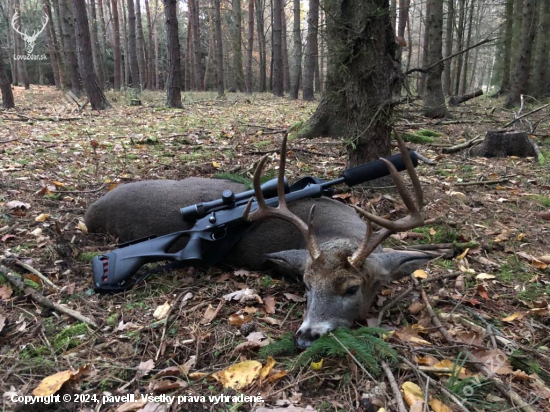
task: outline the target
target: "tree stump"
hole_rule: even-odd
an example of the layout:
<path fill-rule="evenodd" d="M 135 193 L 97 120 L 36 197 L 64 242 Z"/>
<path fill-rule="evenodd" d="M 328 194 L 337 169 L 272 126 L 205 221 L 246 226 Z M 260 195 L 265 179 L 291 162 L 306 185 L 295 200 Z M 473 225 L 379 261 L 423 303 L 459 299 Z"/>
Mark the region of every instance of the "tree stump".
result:
<path fill-rule="evenodd" d="M 522 132 L 501 130 L 496 130 L 492 131 L 488 131 L 483 142 L 478 145 L 473 147 L 470 152 L 471 156 L 494 157 L 505 157 L 509 156 L 528 157 L 537 157 L 537 152 L 534 144 L 531 140 L 526 132 Z"/>

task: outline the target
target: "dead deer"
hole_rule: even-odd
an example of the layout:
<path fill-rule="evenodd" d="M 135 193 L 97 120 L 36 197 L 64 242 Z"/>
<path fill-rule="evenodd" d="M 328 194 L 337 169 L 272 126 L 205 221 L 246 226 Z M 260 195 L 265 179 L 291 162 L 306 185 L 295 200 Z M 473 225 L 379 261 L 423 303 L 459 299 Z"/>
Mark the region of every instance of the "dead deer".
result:
<path fill-rule="evenodd" d="M 367 219 L 367 228 L 361 242 L 357 243 L 348 238 L 339 238 L 322 243 L 317 242 L 313 225 L 315 205 L 311 206 L 307 223 L 290 211 L 286 204 L 284 192 L 284 178 L 286 158 L 286 135 L 283 141 L 281 152 L 278 179 L 278 207 L 267 207 L 260 188 L 260 179 L 267 157 L 262 158 L 255 171 L 254 178 L 254 188 L 258 206 L 256 210 L 250 211 L 253 199 L 248 204 L 243 216 L 249 223 L 269 218 L 281 219 L 294 225 L 305 239 L 308 254 L 305 258 L 303 277 L 307 292 L 307 311 L 305 319 L 296 335 L 298 346 L 306 347 L 323 334 L 338 327 L 350 327 L 355 320 L 365 317 L 381 282 L 396 280 L 410 273 L 431 258 L 427 254 L 420 252 L 398 252 L 381 249 L 380 244 L 392 233 L 409 230 L 424 224 L 422 213 L 423 203 L 423 194 L 421 185 L 404 143 L 395 132 L 398 144 L 414 188 L 415 197 L 412 196 L 398 172 L 390 162 L 382 159 L 387 165 L 399 193 L 410 213 L 408 216 L 393 222 L 372 214 L 358 207 L 353 207 Z M 381 228 L 377 232 L 373 232 L 372 223 L 376 224 Z"/>
<path fill-rule="evenodd" d="M 410 229 L 422 225 L 422 193 L 419 181 L 403 143 L 399 142 L 416 195 L 414 200 L 398 173 L 389 166 L 398 190 L 411 213 L 405 218 L 392 222 L 355 208 L 370 221 L 383 228 L 373 233 L 371 223 L 366 224 L 353 208 L 330 198 L 306 199 L 287 205 L 279 194 L 279 208 L 266 208 L 258 191 L 259 180 L 267 158 L 262 159 L 255 171 L 254 180 L 259 208 L 246 213 L 246 218 L 254 222 L 243 237 L 229 252 L 224 263 L 252 270 L 274 269 L 284 275 L 294 275 L 303 279 L 307 290 L 307 315 L 297 334 L 297 343 L 303 347 L 309 346 L 317 337 L 339 326 L 351 326 L 357 319 L 364 319 L 382 282 L 389 282 L 407 276 L 430 260 L 432 256 L 424 252 L 383 249 L 379 245 L 392 233 Z M 179 212 L 181 207 L 219 198 L 225 188 L 237 193 L 246 189 L 243 185 L 223 180 L 192 177 L 178 181 L 170 180 L 151 180 L 122 185 L 109 192 L 90 206 L 84 219 L 90 232 L 108 232 L 125 241 L 190 229 L 194 223 L 183 221 Z M 284 177 L 286 157 L 286 138 L 280 156 L 279 179 Z"/>

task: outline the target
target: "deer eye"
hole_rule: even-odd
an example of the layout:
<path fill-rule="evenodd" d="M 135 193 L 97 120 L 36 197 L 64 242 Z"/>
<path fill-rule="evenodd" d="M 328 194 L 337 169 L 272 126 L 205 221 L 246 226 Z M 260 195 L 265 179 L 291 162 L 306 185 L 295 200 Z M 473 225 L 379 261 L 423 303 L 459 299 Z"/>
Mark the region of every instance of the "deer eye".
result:
<path fill-rule="evenodd" d="M 355 285 L 350 287 L 345 291 L 345 295 L 350 296 L 354 295 L 355 294 L 359 291 L 359 285 Z"/>

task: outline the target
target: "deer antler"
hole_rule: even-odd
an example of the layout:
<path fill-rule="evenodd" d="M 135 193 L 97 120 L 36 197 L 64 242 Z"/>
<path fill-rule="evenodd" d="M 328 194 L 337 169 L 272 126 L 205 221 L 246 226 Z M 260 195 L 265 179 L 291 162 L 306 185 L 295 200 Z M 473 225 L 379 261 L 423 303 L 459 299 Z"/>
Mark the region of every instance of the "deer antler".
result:
<path fill-rule="evenodd" d="M 12 26 L 14 29 L 14 31 L 24 37 L 28 36 L 28 35 L 25 30 L 25 32 L 21 32 L 16 26 L 16 22 L 19 16 L 19 15 L 18 11 L 15 11 L 12 18 Z"/>
<path fill-rule="evenodd" d="M 348 259 L 351 265 L 357 268 L 361 267 L 365 260 L 387 237 L 393 233 L 407 230 L 424 225 L 424 219 L 422 215 L 423 203 L 423 195 L 422 188 L 406 146 L 395 129 L 394 134 L 407 170 L 412 182 L 415 194 L 415 200 L 412 196 L 399 173 L 391 162 L 381 158 L 386 164 L 399 193 L 409 211 L 409 215 L 403 218 L 393 222 L 370 213 L 356 206 L 352 206 L 367 219 L 367 233 L 363 241 L 356 251 Z M 373 234 L 371 221 L 383 228 Z"/>
<path fill-rule="evenodd" d="M 32 36 L 28 36 L 33 40 L 37 40 L 36 39 L 45 29 L 49 21 L 49 18 L 47 14 L 45 15 L 45 21 L 43 24 L 42 28 L 38 31 L 34 31 Z M 44 21 L 44 17 L 42 19 L 42 21 Z"/>
<path fill-rule="evenodd" d="M 243 214 L 243 219 L 249 222 L 253 222 L 270 217 L 278 218 L 286 221 L 292 224 L 300 231 L 306 242 L 308 250 L 313 260 L 318 260 L 321 256 L 321 251 L 315 237 L 312 222 L 315 208 L 315 204 L 311 207 L 307 224 L 289 210 L 286 203 L 284 187 L 284 175 L 286 160 L 286 147 L 288 132 L 284 136 L 280 154 L 280 161 L 278 177 L 278 207 L 269 207 L 266 203 L 261 188 L 260 179 L 263 168 L 267 160 L 267 156 L 263 157 L 256 168 L 254 175 L 253 184 L 258 207 L 254 212 L 250 213 L 250 211 L 253 199 L 250 199 Z"/>

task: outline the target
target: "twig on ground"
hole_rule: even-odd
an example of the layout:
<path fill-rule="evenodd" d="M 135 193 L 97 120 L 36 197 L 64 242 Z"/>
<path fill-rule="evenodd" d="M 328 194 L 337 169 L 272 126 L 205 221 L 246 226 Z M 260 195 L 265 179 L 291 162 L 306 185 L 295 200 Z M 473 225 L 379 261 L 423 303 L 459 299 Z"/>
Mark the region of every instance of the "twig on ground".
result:
<path fill-rule="evenodd" d="M 173 310 L 179 302 L 187 292 L 183 292 L 178 295 L 173 303 L 170 307 L 168 312 L 165 318 L 167 320 L 166 321 L 163 328 L 161 338 L 155 358 L 156 362 L 159 358 L 166 336 L 166 332 L 168 328 L 170 316 Z"/>
<path fill-rule="evenodd" d="M 19 266 L 20 266 L 39 277 L 41 280 L 49 286 L 53 288 L 58 290 L 59 288 L 50 280 L 40 272 L 31 266 L 17 259 L 14 262 Z"/>
<path fill-rule="evenodd" d="M 495 180 L 475 181 L 465 182 L 455 183 L 456 186 L 466 186 L 483 185 L 494 184 L 505 183 L 509 181 L 509 179 L 508 178 L 504 178 L 502 179 Z"/>
<path fill-rule="evenodd" d="M 65 314 L 71 317 L 98 329 L 98 325 L 91 319 L 74 310 L 68 308 L 54 303 L 48 298 L 42 295 L 30 286 L 26 286 L 23 281 L 7 268 L 0 264 L 0 271 L 12 285 L 30 295 L 34 301 L 44 306 Z"/>
<path fill-rule="evenodd" d="M 394 376 L 389 366 L 386 362 L 382 361 L 381 365 L 387 377 L 395 399 L 397 403 L 398 410 L 401 412 L 407 412 L 407 409 L 404 404 L 403 399 L 396 381 Z"/>
<path fill-rule="evenodd" d="M 536 113 L 545 108 L 549 106 L 550 106 L 550 103 L 548 103 L 533 110 L 527 113 L 516 118 L 510 122 L 505 125 L 504 128 L 507 128 L 511 126 L 518 121 L 532 114 Z"/>
<path fill-rule="evenodd" d="M 474 145 L 479 143 L 483 140 L 482 136 L 478 135 L 472 139 L 454 146 L 448 147 L 446 147 L 442 149 L 442 153 L 448 154 L 457 152 L 463 149 L 468 148 Z"/>
<path fill-rule="evenodd" d="M 435 384 L 436 384 L 443 393 L 451 399 L 454 400 L 453 401 L 461 411 L 470 412 L 463 404 L 462 401 L 458 398 L 451 392 L 440 382 L 433 380 L 430 381 Z M 402 356 L 402 361 L 406 363 L 412 369 L 422 376 L 426 379 L 430 378 L 428 375 L 418 368 L 418 366 L 414 364 L 406 358 Z"/>
<path fill-rule="evenodd" d="M 411 286 L 405 290 L 394 299 L 380 309 L 376 324 L 375 326 L 379 326 L 385 313 L 386 312 L 402 300 L 406 296 L 419 286 L 419 285 L 433 282 L 439 280 L 457 277 L 462 273 L 458 273 L 447 274 L 436 276 L 426 279 L 422 279 L 420 283 L 415 285 Z"/>

